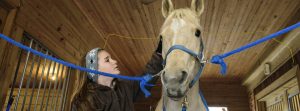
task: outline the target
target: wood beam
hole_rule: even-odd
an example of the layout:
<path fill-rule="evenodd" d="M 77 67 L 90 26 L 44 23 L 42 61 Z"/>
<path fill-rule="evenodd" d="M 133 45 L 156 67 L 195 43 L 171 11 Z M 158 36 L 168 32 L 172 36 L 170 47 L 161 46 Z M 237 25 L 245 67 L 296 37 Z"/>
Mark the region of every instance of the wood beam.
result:
<path fill-rule="evenodd" d="M 286 83 L 290 80 L 294 78 L 296 74 L 296 71 L 299 69 L 298 66 L 295 66 L 279 78 L 273 82 L 268 86 L 266 87 L 262 90 L 256 94 L 255 93 L 255 98 L 260 99 L 267 95 L 273 91 L 280 87 Z"/>
<path fill-rule="evenodd" d="M 3 31 L 1 32 L 5 35 L 10 36 L 13 24 L 14 24 L 15 16 L 16 18 L 17 9 L 14 9 L 10 11 L 9 12 L 7 16 Z M 5 41 L 1 39 L 0 42 L 0 47 L 1 49 L 5 49 L 5 48 L 8 43 Z M 2 61 L 4 53 L 5 50 L 0 50 L 0 63 L 2 63 Z"/>
<path fill-rule="evenodd" d="M 299 90 L 300 93 L 300 69 L 298 68 L 296 75 L 297 77 Z M 299 65 L 297 66 L 299 67 Z"/>
<path fill-rule="evenodd" d="M 262 81 L 266 78 L 266 75 L 263 73 L 265 68 L 264 67 L 264 63 L 270 63 L 272 67 L 271 66 L 271 70 L 272 74 L 277 70 L 286 62 L 290 59 L 291 55 L 290 53 L 287 53 L 288 51 L 287 47 L 290 47 L 294 53 L 294 54 L 298 52 L 299 51 L 300 43 L 299 45 L 300 39 L 300 28 L 298 28 L 288 33 L 284 39 L 281 45 L 277 46 L 266 58 L 259 67 L 252 72 L 252 74 L 243 81 L 243 85 L 247 86 L 249 91 L 253 90 L 254 89 L 258 86 L 259 86 Z"/>
<path fill-rule="evenodd" d="M 15 65 L 14 64 L 17 59 L 18 48 L 16 47 L 14 47 L 10 44 L 3 40 L 0 40 L 0 49 L 4 49 L 2 50 L 0 50 L 0 77 L 1 75 L 0 82 L 0 94 L 1 92 L 0 99 L 0 108 L 1 110 L 4 103 L 8 86 L 10 82 L 11 74 L 13 70 Z M 11 38 L 17 41 L 21 41 L 23 31 L 22 30 L 15 27 L 14 31 L 12 31 L 13 27 L 13 26 L 17 12 L 17 9 L 12 9 L 14 10 L 10 10 L 7 16 L 5 23 L 4 28 L 2 32 L 5 36 L 6 35 L 13 37 Z"/>
<path fill-rule="evenodd" d="M 3 30 L 2 33 L 3 34 L 9 36 L 10 36 L 12 28 L 12 26 L 14 22 L 17 12 L 17 9 L 14 9 L 10 11 L 9 12 L 6 17 Z M 7 43 L 7 42 L 1 39 L 0 40 L 0 48 L 3 49 L 4 49 Z M 2 59 L 4 52 L 4 50 L 0 50 L 0 62 L 1 62 L 3 58 Z M 2 15 L 0 16 L 4 16 L 6 15 Z"/>
<path fill-rule="evenodd" d="M 0 6 L 8 10 L 14 9 L 20 7 L 22 4 L 21 0 L 1 0 L 0 2 Z"/>
<path fill-rule="evenodd" d="M 296 74 L 298 82 L 299 91 L 300 93 L 300 54 L 295 57 L 295 58 L 298 65 L 298 68 Z"/>
<path fill-rule="evenodd" d="M 6 99 L 5 99 L 7 95 L 7 92 L 9 88 L 9 84 L 11 83 L 12 79 L 13 76 L 15 71 L 19 53 L 19 48 L 10 44 L 7 44 L 4 51 L 3 60 L 1 64 L 0 65 L 0 72 L 1 76 L 0 81 L 0 94 L 1 92 L 0 99 L 0 109 L 3 109 L 3 105 L 4 105 Z M 11 37 L 15 40 L 19 42 L 20 42 L 23 36 L 23 34 L 24 30 L 18 27 L 15 27 L 13 30 Z"/>

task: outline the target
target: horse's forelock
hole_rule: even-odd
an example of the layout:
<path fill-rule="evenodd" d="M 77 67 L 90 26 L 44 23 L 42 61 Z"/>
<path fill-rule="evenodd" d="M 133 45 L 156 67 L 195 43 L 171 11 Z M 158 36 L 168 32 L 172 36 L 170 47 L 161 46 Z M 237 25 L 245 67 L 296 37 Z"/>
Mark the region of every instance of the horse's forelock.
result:
<path fill-rule="evenodd" d="M 169 26 L 173 19 L 182 19 L 188 22 L 192 23 L 197 26 L 200 26 L 199 20 L 200 20 L 196 13 L 190 9 L 188 8 L 184 8 L 186 9 L 178 9 L 173 11 L 166 19 L 162 27 L 161 32 L 165 27 Z"/>

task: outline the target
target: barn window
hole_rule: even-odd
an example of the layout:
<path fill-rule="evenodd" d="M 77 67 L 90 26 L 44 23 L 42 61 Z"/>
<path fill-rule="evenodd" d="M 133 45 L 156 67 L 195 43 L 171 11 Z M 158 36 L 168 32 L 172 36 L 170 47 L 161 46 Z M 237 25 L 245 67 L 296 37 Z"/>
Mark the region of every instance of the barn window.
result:
<path fill-rule="evenodd" d="M 228 111 L 227 108 L 228 107 L 209 107 L 209 111 Z"/>
<path fill-rule="evenodd" d="M 49 60 L 42 58 L 24 50 L 20 50 L 19 54 L 18 63 L 15 70 L 13 81 L 10 85 L 10 89 L 7 93 L 7 98 L 5 103 L 5 107 L 14 111 L 19 110 L 27 110 L 29 111 L 34 110 L 48 110 L 52 109 L 59 110 L 64 110 L 65 106 L 68 87 L 69 81 L 70 68 Z M 31 48 L 51 56 L 58 58 L 54 53 L 42 44 L 36 40 L 32 38 L 29 34 L 25 33 L 23 37 L 22 45 L 24 44 Z"/>

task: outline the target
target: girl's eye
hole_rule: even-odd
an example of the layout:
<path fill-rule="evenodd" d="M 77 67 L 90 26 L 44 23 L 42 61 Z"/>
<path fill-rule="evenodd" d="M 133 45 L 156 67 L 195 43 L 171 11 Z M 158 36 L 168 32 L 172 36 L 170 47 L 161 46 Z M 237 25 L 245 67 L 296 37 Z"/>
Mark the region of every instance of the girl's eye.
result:
<path fill-rule="evenodd" d="M 109 58 L 108 60 L 107 58 L 105 62 L 109 62 Z"/>

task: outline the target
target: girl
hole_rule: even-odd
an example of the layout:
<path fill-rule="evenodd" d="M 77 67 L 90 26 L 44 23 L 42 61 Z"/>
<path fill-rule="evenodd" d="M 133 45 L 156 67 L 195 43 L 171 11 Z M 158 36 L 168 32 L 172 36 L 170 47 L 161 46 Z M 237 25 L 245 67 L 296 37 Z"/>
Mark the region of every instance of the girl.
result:
<path fill-rule="evenodd" d="M 78 89 L 73 96 L 72 101 L 72 111 L 134 111 L 134 106 L 133 102 L 135 97 L 137 96 L 140 91 L 138 82 L 130 81 L 119 80 L 114 78 L 98 75 L 91 73 L 81 72 L 81 74 L 77 75 L 80 80 L 79 81 Z M 111 58 L 110 54 L 106 51 L 99 48 L 95 48 L 88 52 L 83 62 L 84 62 L 87 68 L 113 74 L 121 74 L 118 68 L 117 61 Z M 156 74 L 160 72 L 163 68 L 162 63 L 162 58 L 160 53 L 162 48 L 158 48 L 153 54 L 151 60 L 147 63 L 146 68 L 146 72 L 152 74 Z M 152 83 L 156 81 L 156 77 Z"/>

